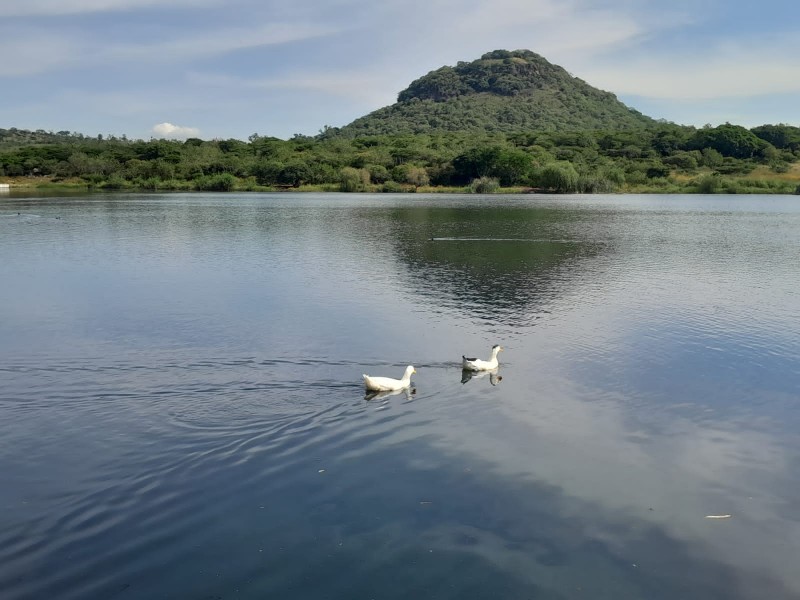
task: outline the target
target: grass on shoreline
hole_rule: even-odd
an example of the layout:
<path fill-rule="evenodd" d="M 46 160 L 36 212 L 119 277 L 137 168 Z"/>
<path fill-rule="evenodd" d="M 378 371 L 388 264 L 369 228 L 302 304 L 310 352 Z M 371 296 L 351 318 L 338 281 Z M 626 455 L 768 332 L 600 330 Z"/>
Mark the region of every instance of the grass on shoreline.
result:
<path fill-rule="evenodd" d="M 746 175 L 721 175 L 710 172 L 690 174 L 678 173 L 665 178 L 652 179 L 642 183 L 624 185 L 611 193 L 633 194 L 800 194 L 800 164 L 796 164 L 788 172 L 774 173 L 767 167 L 758 167 Z M 79 178 L 59 180 L 49 177 L 0 177 L 0 183 L 9 183 L 11 190 L 22 191 L 44 190 L 63 191 L 177 192 L 205 191 L 262 192 L 303 192 L 334 193 L 341 192 L 340 186 L 334 183 L 318 184 L 305 184 L 298 187 L 279 187 L 258 185 L 253 178 L 236 180 L 230 190 L 205 190 L 196 186 L 195 182 L 183 180 L 149 180 L 145 182 L 135 182 L 119 179 L 94 184 Z M 403 193 L 458 194 L 470 193 L 470 186 L 414 186 L 406 184 L 387 186 L 372 184 L 363 187 L 360 193 Z M 542 193 L 542 190 L 521 186 L 497 188 L 493 194 L 513 194 Z"/>

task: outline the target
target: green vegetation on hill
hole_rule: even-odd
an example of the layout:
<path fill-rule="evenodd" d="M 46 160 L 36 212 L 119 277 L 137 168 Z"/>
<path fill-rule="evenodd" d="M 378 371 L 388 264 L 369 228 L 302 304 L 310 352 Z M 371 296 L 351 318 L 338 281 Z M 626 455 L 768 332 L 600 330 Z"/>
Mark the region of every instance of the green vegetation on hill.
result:
<path fill-rule="evenodd" d="M 572 76 L 565 69 L 528 50 L 495 50 L 472 62 L 459 62 L 455 67 L 445 66 L 417 79 L 399 94 L 397 103 L 374 112 L 328 134 L 351 137 L 365 135 L 433 133 L 446 131 L 511 133 L 526 130 L 563 130 L 630 129 L 654 126 L 656 122 L 621 103 L 613 94 L 599 90 Z"/>
<path fill-rule="evenodd" d="M 6 129 L 0 128 L 0 150 L 5 149 L 10 149 L 33 144 L 50 144 L 80 142 L 86 142 L 94 139 L 100 141 L 104 139 L 102 135 L 97 136 L 97 138 L 90 138 L 80 133 L 68 131 L 50 132 L 41 129 L 34 131 L 14 128 Z M 126 136 L 121 136 L 124 142 Z"/>
<path fill-rule="evenodd" d="M 417 80 L 401 93 L 399 102 L 340 128 L 325 128 L 317 137 L 296 136 L 288 141 L 254 134 L 247 141 L 190 139 L 185 142 L 92 137 L 71 133 L 0 129 L 0 180 L 33 185 L 77 185 L 105 189 L 183 190 L 251 190 L 306 189 L 333 191 L 469 191 L 487 193 L 502 191 L 607 192 L 800 193 L 800 128 L 787 125 L 764 125 L 750 129 L 730 124 L 698 129 L 654 121 L 624 106 L 611 94 L 595 89 L 530 51 L 494 51 L 474 62 L 444 67 Z"/>

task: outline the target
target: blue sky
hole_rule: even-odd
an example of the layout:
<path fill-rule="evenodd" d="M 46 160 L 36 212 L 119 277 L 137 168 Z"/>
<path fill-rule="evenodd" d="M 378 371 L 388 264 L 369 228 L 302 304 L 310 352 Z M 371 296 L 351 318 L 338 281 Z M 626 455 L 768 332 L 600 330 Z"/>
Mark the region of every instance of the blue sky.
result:
<path fill-rule="evenodd" d="M 396 95 L 414 79 L 442 65 L 472 60 L 493 49 L 530 49 L 595 86 L 615 93 L 623 102 L 652 117 L 698 126 L 728 122 L 749 126 L 767 123 L 800 123 L 800 4 L 795 0 L 745 2 L 709 0 L 345 0 L 1 0 L 0 17 L 0 126 L 122 135 L 134 138 L 167 137 L 246 138 L 253 133 L 287 138 L 296 133 L 314 135 L 325 125 L 340 126 L 396 100 Z"/>

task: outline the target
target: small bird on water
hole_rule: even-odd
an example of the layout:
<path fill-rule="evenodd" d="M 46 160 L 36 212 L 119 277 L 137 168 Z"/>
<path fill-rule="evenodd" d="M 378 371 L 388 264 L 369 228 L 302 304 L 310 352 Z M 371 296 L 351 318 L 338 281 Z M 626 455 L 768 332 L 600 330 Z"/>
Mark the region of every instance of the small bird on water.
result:
<path fill-rule="evenodd" d="M 502 345 L 494 345 L 491 351 L 491 355 L 490 359 L 486 361 L 476 358 L 469 358 L 462 355 L 462 370 L 477 371 L 491 370 L 496 368 L 500 365 L 497 356 L 499 352 L 503 351 Z"/>
<path fill-rule="evenodd" d="M 392 391 L 405 389 L 410 386 L 410 378 L 412 374 L 416 374 L 416 369 L 410 365 L 406 369 L 402 379 L 395 379 L 386 377 L 363 375 L 364 383 L 366 390 L 371 391 Z"/>

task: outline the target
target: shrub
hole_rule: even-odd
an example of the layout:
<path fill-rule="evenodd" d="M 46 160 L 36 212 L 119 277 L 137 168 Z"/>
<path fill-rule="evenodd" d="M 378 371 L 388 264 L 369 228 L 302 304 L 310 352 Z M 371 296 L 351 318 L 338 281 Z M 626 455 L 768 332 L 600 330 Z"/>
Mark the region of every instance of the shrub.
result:
<path fill-rule="evenodd" d="M 626 175 L 626 183 L 633 185 L 639 185 L 643 184 L 647 181 L 647 177 L 643 171 L 636 169 L 629 171 Z"/>
<path fill-rule="evenodd" d="M 721 174 L 740 174 L 745 175 L 751 172 L 755 168 L 754 164 L 748 161 L 729 158 L 725 158 L 722 163 L 715 168 L 715 171 Z"/>
<path fill-rule="evenodd" d="M 616 188 L 612 182 L 602 176 L 594 175 L 581 175 L 578 180 L 578 190 L 583 193 L 606 193 L 613 192 Z"/>
<path fill-rule="evenodd" d="M 416 187 L 429 185 L 430 181 L 429 177 L 425 168 L 421 167 L 413 166 L 407 170 L 405 182 Z"/>
<path fill-rule="evenodd" d="M 381 191 L 385 193 L 400 193 L 404 191 L 402 185 L 397 182 L 393 180 L 388 180 L 382 185 Z"/>
<path fill-rule="evenodd" d="M 373 183 L 380 184 L 387 182 L 390 178 L 389 172 L 385 166 L 381 165 L 370 165 L 368 169 L 370 176 L 370 178 Z"/>
<path fill-rule="evenodd" d="M 604 175 L 605 179 L 607 180 L 617 188 L 621 187 L 625 184 L 626 180 L 625 174 L 623 170 L 618 167 L 610 167 L 604 170 Z"/>
<path fill-rule="evenodd" d="M 160 180 L 157 185 L 159 190 L 186 190 L 191 189 L 191 182 L 186 181 L 182 180 L 172 179 L 167 180 Z"/>
<path fill-rule="evenodd" d="M 24 168 L 21 164 L 15 163 L 6 164 L 5 169 L 5 174 L 12 177 L 21 176 L 25 174 Z M 72 175 L 71 171 L 65 170 L 64 176 L 70 176 Z M 66 165 L 66 163 L 63 164 Z"/>
<path fill-rule="evenodd" d="M 495 178 L 494 178 L 484 176 L 479 178 L 473 179 L 469 186 L 470 193 L 487 194 L 495 193 L 500 187 L 499 181 Z"/>
<path fill-rule="evenodd" d="M 361 192 L 365 190 L 370 180 L 369 172 L 365 169 L 358 169 L 351 167 L 344 167 L 340 170 L 339 183 L 341 192 Z"/>
<path fill-rule="evenodd" d="M 161 180 L 155 177 L 144 179 L 140 179 L 136 180 L 135 184 L 140 188 L 145 190 L 154 191 L 161 187 Z"/>
<path fill-rule="evenodd" d="M 110 176 L 107 180 L 100 185 L 101 188 L 104 189 L 114 190 L 119 189 L 126 187 L 127 183 L 124 178 L 117 174 L 115 174 Z"/>
<path fill-rule="evenodd" d="M 701 150 L 702 160 L 699 162 L 703 165 L 712 168 L 721 165 L 723 161 L 723 157 L 721 153 L 716 150 L 712 148 L 706 147 Z"/>
<path fill-rule="evenodd" d="M 194 181 L 195 189 L 201 191 L 215 191 L 224 192 L 231 191 L 234 189 L 236 182 L 236 178 L 229 173 L 220 173 L 218 174 L 198 177 Z"/>
<path fill-rule="evenodd" d="M 409 184 L 416 187 L 429 185 L 430 179 L 425 168 L 407 163 L 404 163 L 393 168 L 391 172 L 391 179 L 403 183 Z"/>
<path fill-rule="evenodd" d="M 647 168 L 646 173 L 647 178 L 652 179 L 659 178 L 663 178 L 667 177 L 670 173 L 670 169 L 668 166 L 656 164 L 653 164 Z"/>
<path fill-rule="evenodd" d="M 551 163 L 542 168 L 542 169 L 535 178 L 540 186 L 558 193 L 574 193 L 578 191 L 578 174 L 571 163 Z"/>
<path fill-rule="evenodd" d="M 698 166 L 698 161 L 690 152 L 680 152 L 670 156 L 665 157 L 661 160 L 664 164 L 673 166 L 685 170 L 695 170 Z"/>
<path fill-rule="evenodd" d="M 723 178 L 716 174 L 703 177 L 697 184 L 697 192 L 705 194 L 712 194 L 717 193 L 722 188 Z"/>

